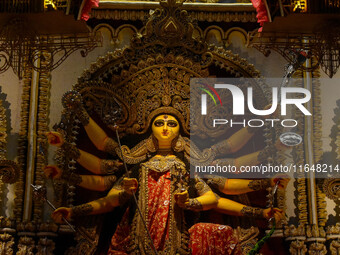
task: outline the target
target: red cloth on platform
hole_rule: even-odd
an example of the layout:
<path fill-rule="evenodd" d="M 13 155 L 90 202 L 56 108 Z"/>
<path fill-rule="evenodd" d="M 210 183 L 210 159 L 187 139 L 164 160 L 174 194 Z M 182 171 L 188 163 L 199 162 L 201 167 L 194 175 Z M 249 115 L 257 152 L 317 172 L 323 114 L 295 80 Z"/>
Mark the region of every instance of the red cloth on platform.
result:
<path fill-rule="evenodd" d="M 91 9 L 94 7 L 98 7 L 99 5 L 99 0 L 86 0 L 86 1 L 82 9 L 81 14 L 81 19 L 87 21 L 90 17 L 89 12 L 90 14 Z"/>
<path fill-rule="evenodd" d="M 251 0 L 252 3 L 257 12 L 257 20 L 261 27 L 258 31 L 261 33 L 264 22 L 268 22 L 269 20 L 268 15 L 265 4 L 264 4 L 263 0 Z"/>
<path fill-rule="evenodd" d="M 234 234 L 233 230 L 230 226 L 208 223 L 199 223 L 194 225 L 189 229 L 190 239 L 190 246 L 193 255 L 229 255 L 233 254 L 236 255 L 242 254 L 237 238 Z"/>

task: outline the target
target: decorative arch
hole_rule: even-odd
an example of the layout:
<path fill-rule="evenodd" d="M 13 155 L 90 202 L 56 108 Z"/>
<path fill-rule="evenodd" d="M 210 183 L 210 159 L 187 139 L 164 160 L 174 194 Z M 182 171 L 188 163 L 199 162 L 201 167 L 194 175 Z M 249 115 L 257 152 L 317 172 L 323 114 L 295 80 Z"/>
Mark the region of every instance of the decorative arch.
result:
<path fill-rule="evenodd" d="M 156 9 L 148 20 L 142 34 L 136 33 L 132 39 L 129 47 L 111 52 L 100 58 L 84 72 L 72 89 L 82 94 L 84 106 L 91 116 L 97 119 L 109 130 L 114 131 L 116 123 L 120 135 L 129 142 L 133 142 L 135 135 L 143 135 L 148 132 L 151 120 L 158 108 L 171 108 L 179 113 L 183 128 L 183 132 L 188 136 L 190 129 L 189 109 L 190 103 L 190 78 L 220 77 L 236 77 L 255 78 L 253 82 L 246 85 L 253 87 L 258 108 L 264 107 L 268 104 L 269 92 L 265 84 L 261 82 L 259 71 L 244 59 L 223 48 L 209 45 L 201 38 L 193 38 L 194 31 L 202 31 L 196 28 L 187 11 L 179 9 L 182 4 L 172 0 L 161 2 L 162 9 Z M 83 223 L 94 240 L 94 245 L 79 237 L 77 247 L 70 250 L 71 254 L 79 254 L 85 250 L 90 253 L 94 253 L 99 240 L 100 226 L 97 222 L 101 219 L 97 216 Z M 65 130 L 66 140 L 72 143 L 79 143 L 79 133 L 82 133 L 77 117 L 64 110 L 61 123 L 55 128 Z M 246 230 L 237 229 L 245 247 L 252 248 L 259 233 L 257 227 Z M 57 201 L 67 201 L 65 206 L 72 206 L 76 198 L 74 192 L 66 194 L 58 191 Z M 68 167 L 71 172 L 76 169 L 76 163 L 72 160 L 65 162 L 64 151 L 59 151 L 56 158 L 60 164 Z M 267 130 L 264 134 L 264 146 L 270 146 L 272 142 L 272 134 Z M 246 195 L 238 198 L 244 203 L 250 203 Z M 222 134 L 210 132 L 209 137 L 217 138 Z M 207 132 L 207 128 L 202 119 L 201 131 Z M 274 154 L 272 160 L 280 160 Z M 61 196 L 66 196 L 63 200 Z"/>

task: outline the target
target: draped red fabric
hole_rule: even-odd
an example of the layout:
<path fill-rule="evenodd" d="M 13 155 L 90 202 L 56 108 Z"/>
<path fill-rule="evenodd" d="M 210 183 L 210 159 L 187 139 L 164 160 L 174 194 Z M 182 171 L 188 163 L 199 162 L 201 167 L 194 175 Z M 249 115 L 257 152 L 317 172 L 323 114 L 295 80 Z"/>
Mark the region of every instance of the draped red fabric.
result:
<path fill-rule="evenodd" d="M 257 20 L 261 27 L 258 31 L 261 33 L 264 22 L 268 22 L 269 20 L 268 15 L 265 4 L 264 4 L 263 0 L 251 0 L 252 3 L 257 12 Z"/>
<path fill-rule="evenodd" d="M 86 0 L 86 1 L 83 7 L 81 14 L 81 19 L 87 21 L 90 17 L 89 12 L 90 14 L 91 9 L 94 7 L 98 7 L 99 5 L 99 0 Z"/>
<path fill-rule="evenodd" d="M 233 230 L 230 226 L 208 223 L 198 223 L 193 226 L 189 229 L 190 239 L 190 247 L 193 255 L 238 255 L 242 254 L 238 241 L 234 234 Z"/>
<path fill-rule="evenodd" d="M 162 251 L 166 248 L 165 245 L 166 241 L 169 237 L 170 197 L 170 190 L 171 184 L 170 172 L 160 173 L 150 171 L 148 177 L 148 228 L 155 247 L 158 251 Z M 194 255 L 204 255 L 241 254 L 237 239 L 234 234 L 232 228 L 228 226 L 208 223 L 198 223 L 191 227 L 189 231 L 190 235 L 190 246 Z M 127 255 L 127 252 L 130 241 L 130 235 L 131 227 L 128 221 L 129 209 L 127 209 L 111 240 L 111 244 L 108 253 L 110 255 Z"/>
<path fill-rule="evenodd" d="M 150 171 L 148 178 L 148 213 L 149 231 L 155 247 L 159 251 L 164 250 L 165 242 L 168 238 L 169 231 L 169 224 L 170 194 L 170 173 L 169 171 L 159 176 L 159 173 Z M 111 241 L 111 245 L 108 254 L 125 254 L 129 244 L 130 238 L 129 234 L 131 229 L 128 222 L 128 210 L 124 215 L 122 221 L 118 226 L 114 235 Z"/>

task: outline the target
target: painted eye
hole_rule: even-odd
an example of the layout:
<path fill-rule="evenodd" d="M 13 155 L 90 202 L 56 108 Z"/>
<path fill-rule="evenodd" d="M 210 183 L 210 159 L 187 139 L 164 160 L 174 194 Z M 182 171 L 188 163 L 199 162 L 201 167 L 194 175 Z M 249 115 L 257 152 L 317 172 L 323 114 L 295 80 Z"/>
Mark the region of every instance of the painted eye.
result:
<path fill-rule="evenodd" d="M 156 120 L 154 123 L 154 124 L 156 127 L 160 127 L 164 125 L 164 120 Z"/>
<path fill-rule="evenodd" d="M 173 120 L 169 120 L 167 123 L 168 126 L 171 127 L 175 127 L 179 124 L 177 122 Z"/>

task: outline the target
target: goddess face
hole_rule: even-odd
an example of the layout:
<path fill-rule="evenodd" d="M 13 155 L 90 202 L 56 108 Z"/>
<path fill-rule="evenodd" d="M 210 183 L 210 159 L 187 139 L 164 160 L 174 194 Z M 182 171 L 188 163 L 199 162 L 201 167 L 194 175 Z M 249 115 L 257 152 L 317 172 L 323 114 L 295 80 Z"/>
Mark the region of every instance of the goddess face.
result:
<path fill-rule="evenodd" d="M 178 122 L 174 116 L 165 114 L 164 114 L 157 116 L 153 122 L 152 126 L 152 130 L 153 134 L 157 139 L 158 141 L 163 142 L 170 142 L 175 138 L 178 136 L 180 127 Z"/>

